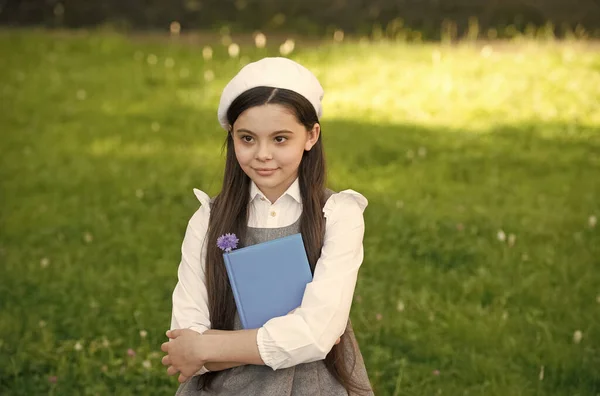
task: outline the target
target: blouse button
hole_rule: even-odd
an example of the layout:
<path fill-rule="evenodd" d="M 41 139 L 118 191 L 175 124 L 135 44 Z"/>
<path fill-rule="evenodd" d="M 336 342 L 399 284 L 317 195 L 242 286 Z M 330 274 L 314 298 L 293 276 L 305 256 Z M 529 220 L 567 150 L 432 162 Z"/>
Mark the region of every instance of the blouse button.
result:
<path fill-rule="evenodd" d="M 266 201 L 266 198 L 265 197 L 261 197 L 260 200 L 262 201 Z"/>
<path fill-rule="evenodd" d="M 271 211 L 270 214 L 273 218 L 274 217 L 276 216 L 276 212 L 275 211 Z"/>

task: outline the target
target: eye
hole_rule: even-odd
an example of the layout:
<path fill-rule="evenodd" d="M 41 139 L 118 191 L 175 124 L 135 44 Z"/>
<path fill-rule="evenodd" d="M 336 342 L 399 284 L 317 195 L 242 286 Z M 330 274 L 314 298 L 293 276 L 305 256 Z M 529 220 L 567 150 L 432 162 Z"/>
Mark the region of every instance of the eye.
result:
<path fill-rule="evenodd" d="M 251 143 L 253 139 L 252 136 L 248 135 L 244 135 L 239 138 L 244 142 L 249 143 Z"/>
<path fill-rule="evenodd" d="M 287 137 L 283 136 L 278 136 L 274 138 L 277 143 L 282 143 L 286 141 L 287 139 Z"/>

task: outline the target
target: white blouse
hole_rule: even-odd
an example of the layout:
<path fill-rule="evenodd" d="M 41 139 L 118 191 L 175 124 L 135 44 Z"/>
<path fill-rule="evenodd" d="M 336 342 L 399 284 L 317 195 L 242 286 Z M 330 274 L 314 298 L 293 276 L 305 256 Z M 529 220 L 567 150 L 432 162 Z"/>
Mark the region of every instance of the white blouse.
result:
<path fill-rule="evenodd" d="M 368 204 L 367 198 L 352 190 L 345 190 L 330 196 L 323 209 L 326 220 L 325 239 L 312 281 L 306 287 L 301 306 L 292 314 L 271 319 L 258 330 L 257 343 L 262 360 L 274 370 L 323 359 L 331 349 L 336 341 L 344 332 L 349 315 L 358 272 L 363 259 L 363 243 L 364 227 L 363 212 Z M 173 306 L 171 328 L 189 328 L 201 333 L 210 328 L 207 293 L 205 281 L 205 265 L 206 247 L 203 243 L 206 236 L 210 211 L 208 194 L 194 188 L 195 195 L 202 204 L 189 221 L 182 246 L 182 257 L 178 271 L 178 282 L 173 293 Z M 252 181 L 251 184 L 248 226 L 264 228 L 284 227 L 292 224 L 300 217 L 302 206 L 298 178 L 284 194 L 272 204 Z"/>

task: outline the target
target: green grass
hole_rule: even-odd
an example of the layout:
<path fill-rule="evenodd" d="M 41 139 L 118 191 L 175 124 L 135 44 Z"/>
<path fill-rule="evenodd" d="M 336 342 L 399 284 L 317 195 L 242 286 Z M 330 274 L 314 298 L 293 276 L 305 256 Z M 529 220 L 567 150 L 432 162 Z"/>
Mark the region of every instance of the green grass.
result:
<path fill-rule="evenodd" d="M 316 72 L 325 88 L 323 130 L 329 166 L 329 186 L 337 190 L 353 188 L 370 200 L 366 215 L 365 256 L 351 316 L 377 395 L 599 395 L 600 387 L 600 229 L 592 219 L 600 217 L 600 57 L 595 43 L 519 41 L 456 45 L 414 45 L 390 42 L 329 44 L 313 47 L 297 46 L 292 56 Z M 243 63 L 276 53 L 279 42 L 261 50 L 242 45 L 240 58 L 230 58 L 225 47 L 215 42 L 213 60 L 203 60 L 202 46 L 167 40 L 131 38 L 105 33 L 54 33 L 26 30 L 0 31 L 0 153 L 0 395 L 173 394 L 177 383 L 161 367 L 159 346 L 170 321 L 170 306 L 185 225 L 198 205 L 191 188 L 198 187 L 214 195 L 219 189 L 223 160 L 220 150 L 224 137 L 215 118 L 221 88 Z M 573 341 L 576 331 L 583 333 L 580 342 Z"/>

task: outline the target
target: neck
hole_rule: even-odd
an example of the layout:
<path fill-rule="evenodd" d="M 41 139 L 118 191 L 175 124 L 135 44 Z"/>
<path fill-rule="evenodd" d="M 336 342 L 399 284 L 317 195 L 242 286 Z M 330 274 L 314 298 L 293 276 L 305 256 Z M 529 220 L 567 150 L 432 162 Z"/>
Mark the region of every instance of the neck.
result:
<path fill-rule="evenodd" d="M 293 183 L 297 177 L 297 174 L 295 174 L 278 185 L 272 188 L 266 188 L 262 187 L 257 184 L 257 186 L 259 189 L 271 203 L 276 202 L 281 196 Z"/>

